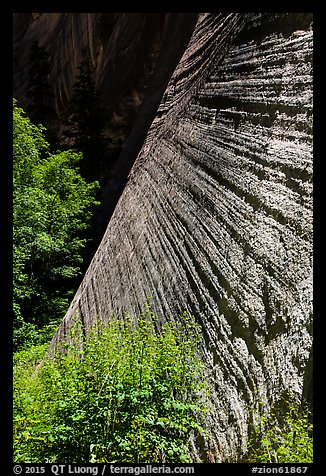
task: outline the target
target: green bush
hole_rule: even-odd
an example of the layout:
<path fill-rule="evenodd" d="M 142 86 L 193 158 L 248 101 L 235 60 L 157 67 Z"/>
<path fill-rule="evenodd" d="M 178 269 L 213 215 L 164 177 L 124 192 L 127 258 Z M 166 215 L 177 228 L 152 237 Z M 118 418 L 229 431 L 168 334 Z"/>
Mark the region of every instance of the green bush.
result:
<path fill-rule="evenodd" d="M 253 429 L 248 445 L 248 450 L 242 462 L 273 463 L 309 463 L 313 462 L 312 413 L 307 405 L 301 407 L 290 397 L 287 396 L 279 401 L 273 408 L 269 414 L 262 417 L 259 424 Z"/>
<path fill-rule="evenodd" d="M 46 461 L 63 463 L 104 462 L 191 462 L 189 439 L 192 434 L 204 434 L 201 422 L 207 410 L 207 386 L 204 366 L 198 354 L 200 333 L 192 318 L 186 313 L 180 316 L 179 323 L 166 322 L 157 333 L 158 323 L 150 304 L 146 304 L 146 309 L 136 320 L 127 315 L 123 320 L 113 319 L 107 324 L 98 324 L 91 329 L 85 339 L 84 330 L 78 322 L 72 328 L 69 338 L 74 344 L 65 343 L 65 352 L 44 360 L 34 372 L 45 348 L 36 348 L 16 354 L 14 370 L 14 458 L 16 462 L 27 462 L 38 463 Z"/>

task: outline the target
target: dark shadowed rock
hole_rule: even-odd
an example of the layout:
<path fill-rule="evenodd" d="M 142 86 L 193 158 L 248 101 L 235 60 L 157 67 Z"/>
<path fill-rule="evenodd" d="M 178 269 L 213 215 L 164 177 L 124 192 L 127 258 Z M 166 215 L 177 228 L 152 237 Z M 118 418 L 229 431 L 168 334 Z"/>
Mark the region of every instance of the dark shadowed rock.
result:
<path fill-rule="evenodd" d="M 209 440 L 194 442 L 194 456 L 197 461 L 235 462 L 245 449 L 249 426 L 256 421 L 260 400 L 268 408 L 288 390 L 300 400 L 302 395 L 311 396 L 312 260 L 312 43 L 311 14 L 253 14 L 200 14 L 196 26 L 193 21 L 190 42 L 184 36 L 182 46 L 163 38 L 148 95 L 143 98 L 138 120 L 134 124 L 120 158 L 121 174 L 118 185 L 123 190 L 101 243 L 61 325 L 53 339 L 51 347 L 59 345 L 77 312 L 87 328 L 99 317 L 105 321 L 116 311 L 138 312 L 146 297 L 150 296 L 159 315 L 169 318 L 184 310 L 190 311 L 201 325 L 204 335 L 203 356 L 211 367 L 214 412 L 207 422 Z M 112 65 L 96 56 L 103 66 L 97 80 L 109 83 Z M 167 17 L 172 32 L 182 17 Z M 87 29 L 90 14 L 82 14 L 81 28 Z M 128 18 L 128 14 L 121 14 L 126 22 L 140 21 L 141 17 Z M 74 48 L 72 37 L 64 48 Z M 60 89 L 70 89 L 62 78 Z M 141 39 L 129 48 L 141 48 Z M 166 86 L 165 70 L 172 75 Z"/>

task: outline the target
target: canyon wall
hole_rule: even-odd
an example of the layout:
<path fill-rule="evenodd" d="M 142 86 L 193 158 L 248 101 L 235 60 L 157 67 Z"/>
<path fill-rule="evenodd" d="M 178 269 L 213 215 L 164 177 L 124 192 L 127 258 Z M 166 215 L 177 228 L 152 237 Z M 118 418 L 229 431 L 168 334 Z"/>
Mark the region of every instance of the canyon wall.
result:
<path fill-rule="evenodd" d="M 295 13 L 220 14 L 207 13 L 199 15 L 184 51 L 166 87 L 157 111 L 139 152 L 137 147 L 128 147 L 128 137 L 119 164 L 128 174 L 121 194 L 101 243 L 67 312 L 51 344 L 53 349 L 63 339 L 76 313 L 88 328 L 99 317 L 105 321 L 115 312 L 137 313 L 149 295 L 161 319 L 175 318 L 184 309 L 193 314 L 204 332 L 203 357 L 209 363 L 213 392 L 213 413 L 207 420 L 208 440 L 194 441 L 194 457 L 196 461 L 235 462 L 245 450 L 249 427 L 257 421 L 260 402 L 268 409 L 288 391 L 299 399 L 311 396 L 312 304 L 312 15 Z M 133 126 L 129 138 L 131 143 L 141 136 Z"/>
<path fill-rule="evenodd" d="M 78 67 L 83 58 L 83 47 L 88 49 L 94 74 L 95 86 L 101 94 L 102 104 L 108 121 L 107 136 L 115 140 L 125 140 L 135 122 L 136 116 L 145 95 L 151 96 L 151 102 L 156 105 L 153 118 L 159 103 L 152 91 L 147 91 L 156 72 L 155 85 L 162 95 L 171 76 L 188 42 L 195 25 L 198 14 L 192 13 L 24 13 L 14 14 L 13 28 L 14 34 L 13 42 L 14 62 L 14 96 L 26 107 L 29 103 L 28 78 L 28 63 L 31 46 L 36 41 L 45 50 L 50 67 L 48 81 L 53 91 L 56 112 L 59 114 L 65 111 L 71 97 L 72 89 L 78 73 Z M 156 63 L 162 63 L 160 56 L 161 52 L 164 57 L 164 68 Z"/>

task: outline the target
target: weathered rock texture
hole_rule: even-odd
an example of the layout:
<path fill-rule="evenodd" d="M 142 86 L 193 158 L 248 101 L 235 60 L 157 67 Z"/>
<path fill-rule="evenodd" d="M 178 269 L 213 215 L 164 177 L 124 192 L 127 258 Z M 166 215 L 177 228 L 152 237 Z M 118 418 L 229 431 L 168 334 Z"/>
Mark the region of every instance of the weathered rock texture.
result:
<path fill-rule="evenodd" d="M 193 453 L 198 461 L 235 462 L 244 451 L 249 427 L 257 417 L 258 401 L 263 401 L 268 409 L 287 390 L 300 397 L 309 394 L 312 313 L 312 19 L 310 14 L 225 14 L 200 14 L 189 43 L 171 78 L 147 137 L 130 173 L 101 244 L 67 313 L 52 342 L 55 347 L 64 336 L 76 312 L 88 327 L 99 317 L 105 321 L 116 311 L 137 312 L 147 296 L 151 297 L 158 313 L 166 319 L 185 309 L 194 314 L 205 336 L 204 357 L 209 362 L 213 378 L 214 413 L 207 423 L 210 437 L 208 442 L 198 441 Z"/>

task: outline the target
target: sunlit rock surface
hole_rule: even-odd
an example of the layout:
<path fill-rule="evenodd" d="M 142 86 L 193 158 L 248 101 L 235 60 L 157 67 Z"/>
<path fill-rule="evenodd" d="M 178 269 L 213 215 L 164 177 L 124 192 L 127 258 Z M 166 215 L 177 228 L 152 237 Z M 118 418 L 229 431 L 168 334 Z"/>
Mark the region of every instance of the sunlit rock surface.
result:
<path fill-rule="evenodd" d="M 61 341 L 76 312 L 88 328 L 98 317 L 107 321 L 114 312 L 124 310 L 137 314 L 146 297 L 151 296 L 158 315 L 169 318 L 184 310 L 191 312 L 202 327 L 205 339 L 203 354 L 211 368 L 214 412 L 207 422 L 210 439 L 193 442 L 195 461 L 236 462 L 245 449 L 249 426 L 255 422 L 260 400 L 268 408 L 288 390 L 298 396 L 310 395 L 311 367 L 308 363 L 312 344 L 312 21 L 311 14 L 200 14 L 189 42 L 166 88 L 156 115 L 138 156 L 133 150 L 124 149 L 122 160 L 133 166 L 102 241 L 65 317 L 52 342 L 52 349 Z"/>

